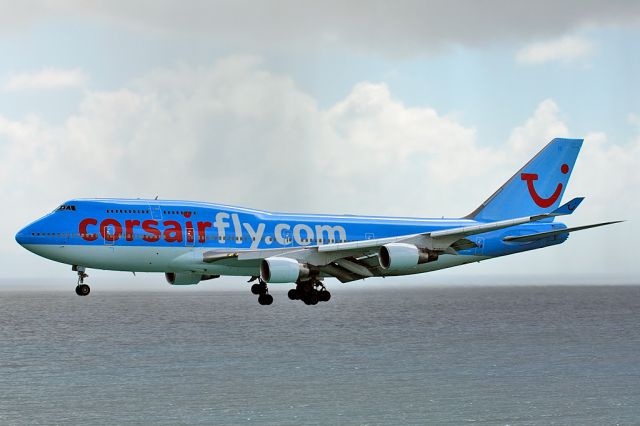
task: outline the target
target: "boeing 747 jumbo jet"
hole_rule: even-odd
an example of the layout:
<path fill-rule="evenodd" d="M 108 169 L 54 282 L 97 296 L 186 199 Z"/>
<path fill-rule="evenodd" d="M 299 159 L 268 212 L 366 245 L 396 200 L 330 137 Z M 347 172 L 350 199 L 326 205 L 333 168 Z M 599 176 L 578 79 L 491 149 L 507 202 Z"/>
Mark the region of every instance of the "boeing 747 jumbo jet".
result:
<path fill-rule="evenodd" d="M 287 297 L 312 305 L 329 300 L 331 296 L 322 281 L 333 276 L 343 283 L 366 278 L 417 274 L 564 243 L 571 232 L 620 222 L 606 222 L 570 228 L 553 220 L 557 217 L 572 214 L 584 198 L 575 198 L 559 206 L 583 140 L 558 138 L 553 140 L 482 204 L 467 216 L 451 219 L 429 219 L 364 216 L 275 213 L 203 202 L 126 199 L 74 199 L 65 202 L 52 212 L 22 229 L 16 235 L 16 241 L 29 251 L 46 258 L 71 265 L 78 275 L 76 294 L 87 296 L 91 290 L 85 282 L 87 268 L 139 272 L 163 272 L 170 285 L 191 285 L 225 275 L 250 277 L 251 289 L 261 305 L 269 305 L 274 301 L 267 288 L 270 283 L 295 283 Z"/>

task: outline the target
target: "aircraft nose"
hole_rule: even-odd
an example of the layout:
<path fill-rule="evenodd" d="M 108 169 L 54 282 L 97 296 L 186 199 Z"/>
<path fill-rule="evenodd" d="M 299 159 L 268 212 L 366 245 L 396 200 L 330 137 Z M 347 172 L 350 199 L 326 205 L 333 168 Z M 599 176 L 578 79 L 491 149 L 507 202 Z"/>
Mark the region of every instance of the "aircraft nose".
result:
<path fill-rule="evenodd" d="M 27 226 L 18 231 L 16 235 L 15 236 L 16 241 L 18 244 L 23 245 L 27 242 L 27 236 L 31 234 L 29 230 L 30 226 Z"/>

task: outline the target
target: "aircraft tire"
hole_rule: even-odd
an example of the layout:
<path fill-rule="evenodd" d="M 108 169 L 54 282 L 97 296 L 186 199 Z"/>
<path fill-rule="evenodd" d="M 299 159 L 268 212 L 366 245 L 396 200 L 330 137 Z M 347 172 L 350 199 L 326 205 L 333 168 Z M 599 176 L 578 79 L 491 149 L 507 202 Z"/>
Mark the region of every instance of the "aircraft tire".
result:
<path fill-rule="evenodd" d="M 300 298 L 299 292 L 295 289 L 290 289 L 288 292 L 288 298 L 291 300 L 299 300 Z"/>
<path fill-rule="evenodd" d="M 262 293 L 262 289 L 260 285 L 258 284 L 253 284 L 251 287 L 251 292 L 255 295 L 259 295 Z"/>
<path fill-rule="evenodd" d="M 318 295 L 318 298 L 320 302 L 328 302 L 331 298 L 331 294 L 330 292 L 325 290 L 326 291 L 320 291 Z"/>
<path fill-rule="evenodd" d="M 317 291 L 313 291 L 308 297 L 309 304 L 312 305 L 317 305 L 319 301 L 318 293 Z"/>
<path fill-rule="evenodd" d="M 76 294 L 80 296 L 85 296 L 89 295 L 90 291 L 90 289 L 89 285 L 85 284 L 81 284 L 76 287 Z"/>
<path fill-rule="evenodd" d="M 261 294 L 258 298 L 258 303 L 261 305 L 271 305 L 273 302 L 273 297 L 269 294 Z"/>

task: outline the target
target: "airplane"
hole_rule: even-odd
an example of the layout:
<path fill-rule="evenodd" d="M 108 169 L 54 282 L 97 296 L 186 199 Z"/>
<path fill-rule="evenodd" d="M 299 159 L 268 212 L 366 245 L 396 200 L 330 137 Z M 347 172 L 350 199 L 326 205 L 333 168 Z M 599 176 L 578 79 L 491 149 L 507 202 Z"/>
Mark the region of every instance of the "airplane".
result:
<path fill-rule="evenodd" d="M 47 259 L 71 265 L 78 276 L 76 294 L 87 297 L 91 289 L 85 281 L 87 268 L 137 272 L 162 272 L 170 285 L 191 285 L 223 276 L 250 276 L 251 290 L 261 305 L 271 305 L 273 300 L 268 284 L 283 283 L 296 284 L 288 293 L 289 299 L 301 301 L 310 306 L 330 300 L 331 294 L 324 285 L 325 278 L 334 277 L 343 283 L 367 278 L 417 274 L 542 248 L 563 243 L 571 232 L 622 222 L 612 221 L 569 228 L 553 219 L 572 214 L 584 198 L 575 198 L 564 204 L 560 203 L 584 139 L 555 138 L 547 145 L 473 212 L 461 218 L 438 219 L 370 216 L 277 213 L 204 202 L 139 199 L 74 199 L 64 202 L 52 212 L 30 224 L 17 233 L 16 241 L 26 249 Z"/>

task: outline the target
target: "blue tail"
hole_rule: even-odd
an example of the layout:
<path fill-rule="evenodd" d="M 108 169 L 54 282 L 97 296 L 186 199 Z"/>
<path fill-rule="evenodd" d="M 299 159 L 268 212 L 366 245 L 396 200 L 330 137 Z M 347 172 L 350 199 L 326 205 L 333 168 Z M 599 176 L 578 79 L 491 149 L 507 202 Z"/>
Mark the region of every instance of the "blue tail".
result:
<path fill-rule="evenodd" d="M 493 221 L 545 213 L 558 208 L 565 190 L 583 141 L 582 139 L 573 139 L 555 138 L 492 195 L 466 218 L 482 221 Z"/>

